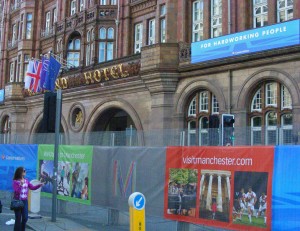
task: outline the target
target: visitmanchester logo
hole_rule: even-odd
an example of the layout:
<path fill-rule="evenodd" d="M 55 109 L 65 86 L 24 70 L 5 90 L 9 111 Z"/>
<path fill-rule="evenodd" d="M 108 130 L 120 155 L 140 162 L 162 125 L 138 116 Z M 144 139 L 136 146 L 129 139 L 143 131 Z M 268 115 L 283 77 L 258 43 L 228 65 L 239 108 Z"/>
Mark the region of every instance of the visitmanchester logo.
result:
<path fill-rule="evenodd" d="M 4 160 L 10 160 L 21 161 L 25 161 L 25 157 L 19 156 L 11 156 L 3 154 L 2 153 L 1 159 Z"/>

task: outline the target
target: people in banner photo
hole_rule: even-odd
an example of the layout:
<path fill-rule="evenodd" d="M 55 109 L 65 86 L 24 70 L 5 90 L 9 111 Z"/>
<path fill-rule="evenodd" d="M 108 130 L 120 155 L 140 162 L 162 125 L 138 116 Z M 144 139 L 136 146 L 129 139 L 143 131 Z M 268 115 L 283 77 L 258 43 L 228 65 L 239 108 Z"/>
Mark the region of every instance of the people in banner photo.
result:
<path fill-rule="evenodd" d="M 246 209 L 246 195 L 244 191 L 244 188 L 241 188 L 240 192 L 238 194 L 238 199 L 234 201 L 234 207 L 236 211 L 238 214 L 237 218 L 235 218 L 241 220 L 243 214 Z"/>
<path fill-rule="evenodd" d="M 39 163 L 39 180 L 44 183 L 44 184 L 41 190 L 42 192 L 51 193 L 53 192 L 53 172 L 54 162 L 50 160 L 40 160 Z"/>
<path fill-rule="evenodd" d="M 267 203 L 267 194 L 266 196 L 264 192 L 262 192 L 261 196 L 259 198 L 259 209 L 257 215 L 256 213 L 256 218 L 258 218 L 258 216 L 263 216 L 264 218 L 264 223 L 266 224 L 267 219 L 266 215 Z"/>
<path fill-rule="evenodd" d="M 215 220 L 215 216 L 217 211 L 217 205 L 216 200 L 213 200 L 212 205 L 212 209 L 211 207 L 212 213 L 212 219 Z"/>
<path fill-rule="evenodd" d="M 230 181 L 231 177 L 231 171 L 219 170 L 201 169 L 200 192 L 200 198 L 199 217 L 204 219 L 211 220 L 215 220 L 225 222 L 229 222 L 230 208 L 230 196 L 229 194 L 231 185 Z"/>
<path fill-rule="evenodd" d="M 88 172 L 89 166 L 89 164 L 87 163 L 83 163 L 75 162 L 77 163 L 72 163 L 71 172 L 72 170 L 71 177 L 71 197 L 82 199 L 86 199 L 89 198 L 88 193 L 88 176 L 89 170 Z"/>
<path fill-rule="evenodd" d="M 86 200 L 88 200 L 88 177 L 85 177 L 84 182 L 84 186 L 81 193 L 81 199 Z"/>
<path fill-rule="evenodd" d="M 266 195 L 267 189 L 268 173 L 264 172 L 235 172 L 234 177 L 234 196 L 233 221 L 235 224 L 239 224 L 259 227 L 266 228 L 267 216 L 266 212 L 267 210 L 267 205 L 266 201 L 267 199 Z"/>
<path fill-rule="evenodd" d="M 254 213 L 254 207 L 257 201 L 257 197 L 255 192 L 252 191 L 252 186 L 249 186 L 248 188 L 248 192 L 246 194 L 245 198 L 246 198 L 248 213 L 249 222 L 252 223 L 252 217 Z"/>
<path fill-rule="evenodd" d="M 26 177 L 26 169 L 22 166 L 17 168 L 14 174 L 13 181 L 13 189 L 14 191 L 13 198 L 18 200 L 22 200 L 24 204 L 24 207 L 20 209 L 14 210 L 15 216 L 15 218 L 14 231 L 21 231 L 25 230 L 26 225 L 28 218 L 28 193 L 29 189 L 31 190 L 35 190 L 43 186 L 44 184 L 45 183 L 41 183 L 36 185 L 32 185 L 28 179 Z"/>
<path fill-rule="evenodd" d="M 196 209 L 196 200 L 197 188 L 198 170 L 190 169 L 177 169 L 173 168 L 175 169 L 170 169 L 169 179 L 168 194 L 168 204 L 167 213 L 170 214 L 178 215 L 195 217 Z"/>
<path fill-rule="evenodd" d="M 58 195 L 69 196 L 70 194 L 70 187 L 68 177 L 70 174 L 70 162 L 59 161 L 58 164 L 58 178 L 57 189 L 57 193 Z"/>

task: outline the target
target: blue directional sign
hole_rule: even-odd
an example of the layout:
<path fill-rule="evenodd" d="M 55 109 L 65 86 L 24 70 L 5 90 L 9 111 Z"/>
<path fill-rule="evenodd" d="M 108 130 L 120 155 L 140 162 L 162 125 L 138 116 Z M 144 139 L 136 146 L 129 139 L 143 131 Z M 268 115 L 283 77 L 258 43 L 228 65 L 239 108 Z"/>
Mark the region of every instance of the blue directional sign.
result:
<path fill-rule="evenodd" d="M 139 195 L 136 195 L 133 202 L 134 208 L 139 209 L 137 210 L 142 210 L 144 208 L 145 204 L 145 199 L 143 195 L 141 194 L 137 194 Z"/>

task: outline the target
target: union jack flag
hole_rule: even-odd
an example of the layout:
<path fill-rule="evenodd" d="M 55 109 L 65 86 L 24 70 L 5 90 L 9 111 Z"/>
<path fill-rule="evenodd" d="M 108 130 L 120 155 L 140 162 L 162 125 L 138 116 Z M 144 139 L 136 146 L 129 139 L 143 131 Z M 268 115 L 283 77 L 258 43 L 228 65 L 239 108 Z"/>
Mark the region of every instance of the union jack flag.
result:
<path fill-rule="evenodd" d="M 29 62 L 28 67 L 25 79 L 25 89 L 28 89 L 32 91 L 33 92 L 40 92 L 42 89 L 40 85 L 41 76 L 42 66 L 42 62 L 36 60 L 32 60 L 30 61 Z"/>

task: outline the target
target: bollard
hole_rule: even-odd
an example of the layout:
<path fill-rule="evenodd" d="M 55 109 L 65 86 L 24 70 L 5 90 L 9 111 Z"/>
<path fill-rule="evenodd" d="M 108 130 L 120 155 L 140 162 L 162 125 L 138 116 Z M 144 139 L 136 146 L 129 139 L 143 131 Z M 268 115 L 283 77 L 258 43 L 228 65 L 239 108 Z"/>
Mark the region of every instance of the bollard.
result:
<path fill-rule="evenodd" d="M 146 204 L 145 198 L 143 194 L 138 192 L 136 192 L 131 194 L 128 200 L 130 217 L 130 231 L 143 231 L 147 230 L 144 228 L 146 227 L 145 222 L 145 202 Z"/>

